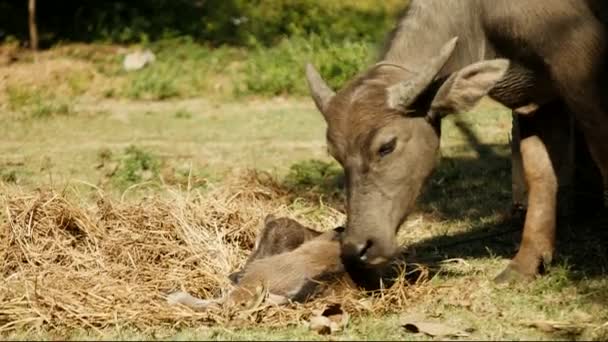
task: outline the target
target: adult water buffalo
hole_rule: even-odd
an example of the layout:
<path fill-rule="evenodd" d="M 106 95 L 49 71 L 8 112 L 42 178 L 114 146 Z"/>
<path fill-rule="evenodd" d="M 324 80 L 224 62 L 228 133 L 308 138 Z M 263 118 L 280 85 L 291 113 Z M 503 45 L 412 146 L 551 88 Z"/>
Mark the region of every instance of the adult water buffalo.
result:
<path fill-rule="evenodd" d="M 397 252 L 396 233 L 410 211 L 424 184 L 436 166 L 440 137 L 440 121 L 443 116 L 470 110 L 483 96 L 488 95 L 511 109 L 524 108 L 523 112 L 545 113 L 557 102 L 567 105 L 584 135 L 590 152 L 602 175 L 604 186 L 608 186 L 608 94 L 604 94 L 608 82 L 608 35 L 605 24 L 608 5 L 604 0 L 563 0 L 545 1 L 511 0 L 412 0 L 408 9 L 390 36 L 378 62 L 337 92 L 330 89 L 313 66 L 307 65 L 306 74 L 313 99 L 327 123 L 327 143 L 329 152 L 344 168 L 346 178 L 347 224 L 342 246 L 343 259 L 347 268 L 362 265 L 372 269 L 386 263 Z M 528 206 L 520 249 L 505 270 L 497 278 L 498 282 L 535 276 L 543 264 L 551 261 L 554 251 L 556 211 L 557 179 L 553 164 L 557 154 L 547 147 L 545 140 L 551 136 L 530 130 L 522 137 L 520 149 L 528 192 Z M 550 125 L 551 116 L 538 124 Z M 553 120 L 565 120 L 561 115 Z"/>

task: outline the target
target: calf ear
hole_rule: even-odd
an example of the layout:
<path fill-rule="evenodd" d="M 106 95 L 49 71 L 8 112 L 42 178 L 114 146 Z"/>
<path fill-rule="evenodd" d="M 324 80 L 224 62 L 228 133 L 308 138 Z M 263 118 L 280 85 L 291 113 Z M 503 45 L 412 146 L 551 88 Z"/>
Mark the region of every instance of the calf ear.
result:
<path fill-rule="evenodd" d="M 443 84 L 439 89 L 432 101 L 429 114 L 435 116 L 444 116 L 450 114 L 454 114 L 468 111 L 474 107 L 480 99 L 486 95 L 504 76 L 509 67 L 509 61 L 505 59 L 495 59 L 472 64 L 452 74 Z"/>
<path fill-rule="evenodd" d="M 228 277 L 232 284 L 234 285 L 238 285 L 239 282 L 243 275 L 243 270 L 242 270 L 235 272 L 231 273 Z"/>

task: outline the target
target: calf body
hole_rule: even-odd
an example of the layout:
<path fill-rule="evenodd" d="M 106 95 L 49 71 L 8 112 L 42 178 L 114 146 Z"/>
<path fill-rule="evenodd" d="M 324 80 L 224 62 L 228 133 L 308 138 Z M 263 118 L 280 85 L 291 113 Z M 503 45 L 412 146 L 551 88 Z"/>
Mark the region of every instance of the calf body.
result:
<path fill-rule="evenodd" d="M 268 301 L 274 304 L 283 304 L 289 301 L 304 301 L 317 293 L 325 283 L 345 274 L 340 255 L 341 251 L 339 239 L 339 232 L 335 230 L 324 233 L 318 232 L 304 226 L 291 219 L 268 217 L 253 252 L 242 270 L 230 276 L 236 286 L 225 297 L 208 300 L 196 298 L 184 292 L 177 292 L 169 295 L 168 300 L 170 304 L 182 304 L 197 310 L 205 310 L 211 306 L 234 307 L 245 306 L 252 302 L 259 294 L 259 289 L 265 289 L 268 293 Z"/>
<path fill-rule="evenodd" d="M 305 242 L 321 235 L 322 233 L 307 227 L 290 218 L 284 217 L 276 217 L 272 215 L 268 215 L 265 219 L 263 229 L 256 240 L 253 250 L 242 269 L 246 269 L 251 262 L 260 259 L 294 250 Z M 228 276 L 233 283 L 237 284 L 244 271 L 237 271 Z"/>

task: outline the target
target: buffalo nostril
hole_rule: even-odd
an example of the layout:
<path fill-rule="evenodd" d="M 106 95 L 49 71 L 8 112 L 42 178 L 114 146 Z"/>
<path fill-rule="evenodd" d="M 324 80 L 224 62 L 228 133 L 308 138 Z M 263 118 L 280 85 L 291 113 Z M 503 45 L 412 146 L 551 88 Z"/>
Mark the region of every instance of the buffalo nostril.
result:
<path fill-rule="evenodd" d="M 359 256 L 360 260 L 365 261 L 366 261 L 368 257 L 367 254 L 368 250 L 372 247 L 373 243 L 373 241 L 368 239 L 359 252 Z"/>

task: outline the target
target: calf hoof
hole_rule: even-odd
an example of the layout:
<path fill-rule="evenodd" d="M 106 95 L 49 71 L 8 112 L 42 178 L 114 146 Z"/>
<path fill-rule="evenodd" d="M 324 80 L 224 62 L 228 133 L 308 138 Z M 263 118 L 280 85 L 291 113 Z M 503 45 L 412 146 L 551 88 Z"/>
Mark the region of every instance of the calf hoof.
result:
<path fill-rule="evenodd" d="M 499 275 L 494 278 L 494 282 L 497 284 L 507 284 L 517 282 L 519 283 L 524 282 L 528 282 L 534 280 L 536 273 L 532 274 L 520 271 L 515 263 L 511 262 Z"/>
<path fill-rule="evenodd" d="M 168 304 L 172 306 L 181 304 L 190 308 L 196 311 L 202 311 L 207 309 L 218 304 L 216 300 L 206 300 L 194 297 L 188 293 L 182 291 L 178 291 L 168 295 L 166 299 Z"/>

